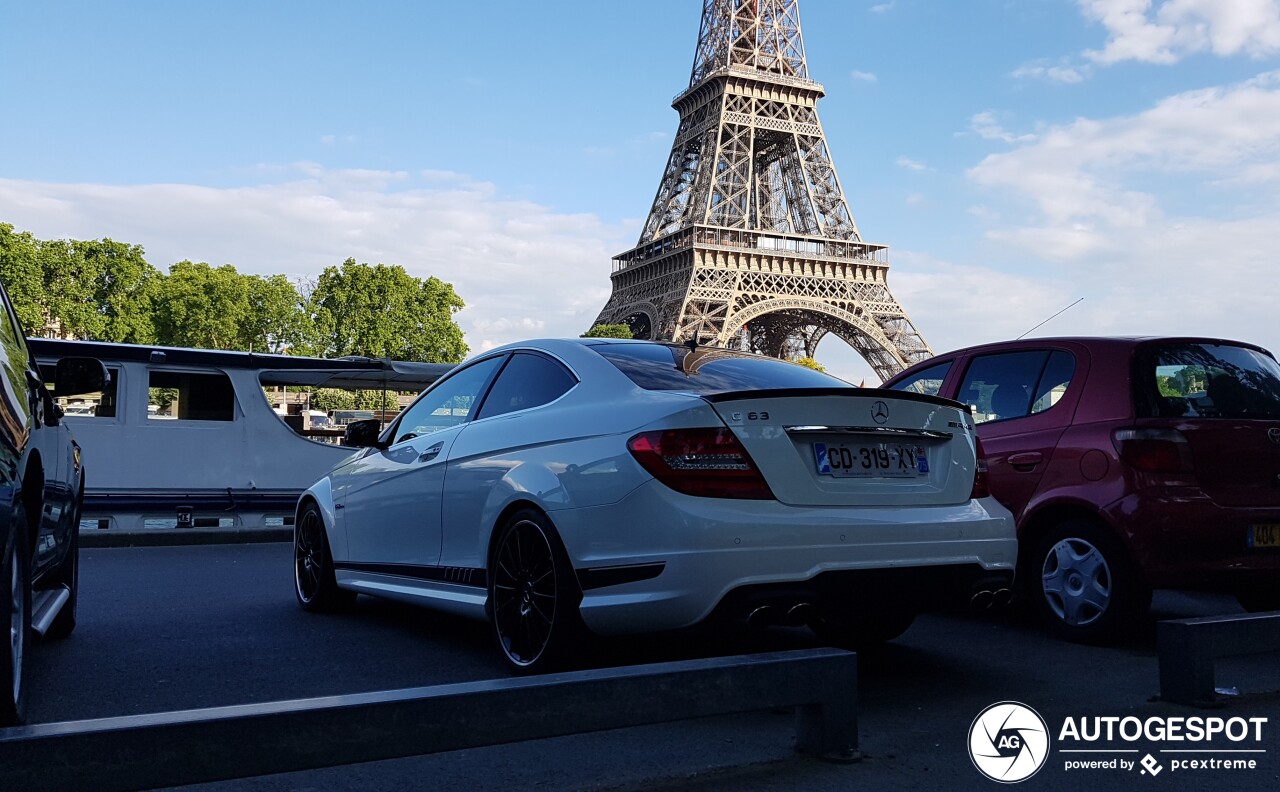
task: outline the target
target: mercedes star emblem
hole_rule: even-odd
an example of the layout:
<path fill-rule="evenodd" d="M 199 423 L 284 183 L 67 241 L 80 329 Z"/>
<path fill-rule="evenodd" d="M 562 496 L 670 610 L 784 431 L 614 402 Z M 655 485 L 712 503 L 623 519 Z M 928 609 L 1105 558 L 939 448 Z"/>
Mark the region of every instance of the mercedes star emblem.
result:
<path fill-rule="evenodd" d="M 876 424 L 884 424 L 888 419 L 889 413 L 887 404 L 883 401 L 876 401 L 872 406 L 871 415 Z"/>

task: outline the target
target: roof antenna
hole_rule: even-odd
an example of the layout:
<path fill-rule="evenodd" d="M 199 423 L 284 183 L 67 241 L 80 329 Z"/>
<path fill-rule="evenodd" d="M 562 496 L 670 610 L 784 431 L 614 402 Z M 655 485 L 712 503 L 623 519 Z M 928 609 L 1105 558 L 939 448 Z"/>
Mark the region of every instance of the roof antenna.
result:
<path fill-rule="evenodd" d="M 1037 329 L 1068 310 L 1084 300 L 1083 296 L 1078 299 L 1020 335 L 1015 340 L 1021 339 L 1025 336 Z"/>

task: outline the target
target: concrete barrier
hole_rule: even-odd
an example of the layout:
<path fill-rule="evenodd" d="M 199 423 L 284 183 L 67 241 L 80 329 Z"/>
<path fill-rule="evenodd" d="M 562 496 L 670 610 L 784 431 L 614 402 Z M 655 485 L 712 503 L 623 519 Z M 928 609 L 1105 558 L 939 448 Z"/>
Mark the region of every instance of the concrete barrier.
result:
<path fill-rule="evenodd" d="M 1220 657 L 1280 650 L 1280 612 L 1273 613 L 1218 616 L 1162 621 L 1157 624 L 1158 655 L 1161 700 L 1198 706 L 1212 706 L 1219 703 L 1215 693 L 1214 660 Z"/>
<path fill-rule="evenodd" d="M 183 785 L 389 759 L 665 722 L 790 706 L 796 707 L 796 750 L 844 762 L 857 760 L 856 655 L 830 648 L 755 655 L 695 660 L 330 697 L 0 729 L 0 788 L 28 791 L 87 789 L 108 792 Z"/>

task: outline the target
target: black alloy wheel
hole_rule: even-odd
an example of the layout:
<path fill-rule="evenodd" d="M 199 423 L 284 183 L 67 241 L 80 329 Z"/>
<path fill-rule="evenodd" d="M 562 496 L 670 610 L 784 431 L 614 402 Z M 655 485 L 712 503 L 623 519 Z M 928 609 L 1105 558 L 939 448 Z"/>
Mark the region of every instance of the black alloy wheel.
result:
<path fill-rule="evenodd" d="M 492 630 L 500 651 L 510 670 L 518 674 L 533 674 L 562 669 L 578 661 L 583 628 L 578 610 L 581 594 L 576 578 L 555 532 L 546 517 L 536 511 L 523 510 L 513 515 L 504 525 L 493 548 L 488 574 L 489 584 L 488 608 Z"/>
<path fill-rule="evenodd" d="M 323 520 L 318 507 L 313 503 L 308 503 L 297 522 L 294 533 L 294 569 L 295 595 L 301 607 L 306 611 L 322 612 L 336 610 L 353 602 L 356 595 L 337 586 L 332 557 Z"/>
<path fill-rule="evenodd" d="M 24 723 L 26 692 L 24 669 L 26 648 L 30 632 L 31 605 L 30 564 L 27 552 L 27 523 L 24 510 L 19 502 L 14 506 L 11 528 L 13 533 L 12 552 L 0 564 L 0 579 L 8 595 L 8 606 L 3 609 L 8 617 L 5 621 L 7 625 L 5 646 L 0 649 L 0 727 Z"/>

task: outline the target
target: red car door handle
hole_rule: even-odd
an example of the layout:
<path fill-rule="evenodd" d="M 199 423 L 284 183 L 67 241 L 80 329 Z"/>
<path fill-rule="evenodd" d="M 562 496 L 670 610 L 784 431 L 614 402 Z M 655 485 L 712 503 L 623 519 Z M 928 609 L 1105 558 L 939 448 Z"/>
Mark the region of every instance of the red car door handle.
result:
<path fill-rule="evenodd" d="M 1023 472 L 1029 472 L 1035 468 L 1043 459 L 1043 455 L 1039 452 L 1026 452 L 1011 455 L 1007 458 L 1007 462 L 1018 471 Z"/>

